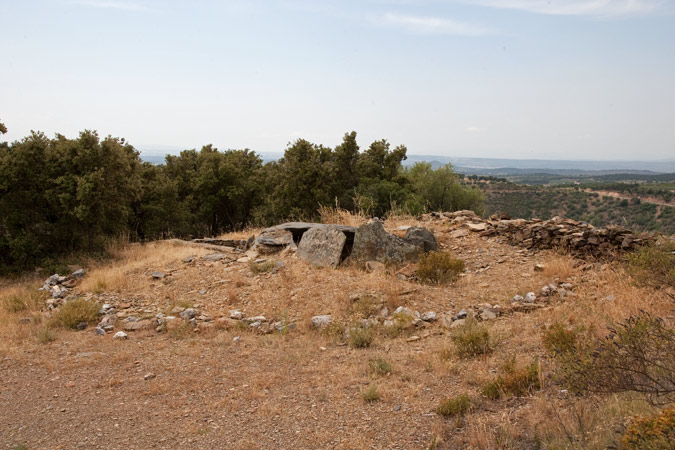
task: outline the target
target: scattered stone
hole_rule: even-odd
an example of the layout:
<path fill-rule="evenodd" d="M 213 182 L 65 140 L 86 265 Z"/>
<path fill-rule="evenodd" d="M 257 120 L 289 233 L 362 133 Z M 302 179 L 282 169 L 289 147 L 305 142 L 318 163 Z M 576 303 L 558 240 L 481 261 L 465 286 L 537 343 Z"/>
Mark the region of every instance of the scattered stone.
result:
<path fill-rule="evenodd" d="M 244 313 L 238 310 L 231 310 L 229 313 L 229 317 L 232 319 L 238 320 L 242 320 L 245 316 Z"/>
<path fill-rule="evenodd" d="M 467 229 L 458 229 L 450 233 L 450 237 L 454 239 L 455 239 L 468 236 L 469 232 Z"/>
<path fill-rule="evenodd" d="M 255 316 L 241 319 L 245 322 L 250 324 L 256 322 L 265 322 L 268 320 L 264 317 L 266 316 L 258 315 L 259 316 Z"/>
<path fill-rule="evenodd" d="M 179 314 L 182 319 L 189 320 L 193 319 L 196 315 L 197 314 L 195 309 L 193 308 L 188 308 L 184 310 Z"/>
<path fill-rule="evenodd" d="M 72 273 L 70 276 L 70 278 L 77 279 L 83 279 L 86 273 L 85 269 L 81 268 Z"/>
<path fill-rule="evenodd" d="M 228 256 L 222 253 L 212 253 L 214 254 L 209 254 L 201 257 L 202 261 L 213 262 L 217 262 L 222 260 L 228 258 Z"/>
<path fill-rule="evenodd" d="M 466 228 L 471 231 L 476 232 L 481 232 L 486 230 L 487 228 L 487 224 L 485 223 L 465 223 Z"/>
<path fill-rule="evenodd" d="M 454 329 L 464 325 L 466 323 L 466 319 L 458 319 L 453 322 L 450 327 L 452 329 Z"/>
<path fill-rule="evenodd" d="M 238 342 L 239 342 L 241 338 L 240 336 L 236 336 L 233 338 L 233 342 L 237 343 Z"/>
<path fill-rule="evenodd" d="M 185 263 L 191 263 L 195 260 L 195 256 L 189 256 L 181 260 Z"/>
<path fill-rule="evenodd" d="M 454 321 L 452 315 L 453 314 L 442 314 L 441 319 L 441 325 L 445 328 L 451 328 Z"/>
<path fill-rule="evenodd" d="M 533 292 L 529 292 L 525 295 L 524 300 L 525 302 L 530 303 L 534 302 L 536 299 L 536 294 Z"/>
<path fill-rule="evenodd" d="M 122 331 L 120 331 L 114 334 L 113 339 L 118 339 L 123 340 L 128 339 L 128 334 Z"/>
<path fill-rule="evenodd" d="M 153 373 L 148 373 L 144 376 L 144 380 L 150 380 L 155 378 L 157 376 Z"/>
<path fill-rule="evenodd" d="M 464 309 L 463 309 L 459 311 L 456 316 L 455 316 L 457 320 L 466 319 L 466 318 L 468 314 L 466 310 Z"/>
<path fill-rule="evenodd" d="M 497 318 L 497 316 L 493 310 L 489 308 L 483 308 L 479 314 L 479 318 L 484 321 L 491 320 L 493 320 Z"/>
<path fill-rule="evenodd" d="M 163 272 L 157 271 L 153 271 L 151 275 L 153 279 L 161 279 L 165 278 L 165 274 Z"/>
<path fill-rule="evenodd" d="M 516 294 L 511 300 L 511 302 L 522 302 L 524 301 L 524 297 L 520 295 Z"/>
<path fill-rule="evenodd" d="M 172 314 L 179 314 L 185 310 L 186 308 L 179 306 L 174 306 L 171 311 Z"/>
<path fill-rule="evenodd" d="M 87 328 L 88 324 L 87 322 L 79 322 L 76 326 L 77 330 L 83 330 Z"/>
<path fill-rule="evenodd" d="M 438 320 L 438 317 L 436 313 L 432 311 L 431 311 L 421 314 L 421 320 L 422 320 L 426 322 L 434 322 Z"/>
<path fill-rule="evenodd" d="M 207 293 L 207 289 L 201 289 L 200 291 L 199 289 L 199 294 L 201 295 L 205 295 Z"/>
<path fill-rule="evenodd" d="M 137 320 L 133 320 L 127 321 L 123 326 L 124 331 L 133 331 L 146 330 L 155 328 L 155 323 L 148 319 L 139 320 L 135 319 Z"/>
<path fill-rule="evenodd" d="M 534 271 L 537 272 L 543 272 L 545 268 L 544 264 L 538 263 L 534 265 Z"/>
<path fill-rule="evenodd" d="M 315 316 L 310 319 L 311 326 L 318 329 L 322 329 L 326 327 L 332 323 L 333 319 L 332 315 L 327 314 L 329 315 L 319 315 Z"/>
<path fill-rule="evenodd" d="M 412 342 L 416 341 L 421 340 L 421 337 L 416 335 L 414 335 L 410 337 L 405 341 L 408 342 Z"/>
<path fill-rule="evenodd" d="M 97 335 L 101 335 L 101 336 L 106 334 L 106 330 L 103 328 L 99 326 L 98 325 L 95 329 L 95 334 Z"/>

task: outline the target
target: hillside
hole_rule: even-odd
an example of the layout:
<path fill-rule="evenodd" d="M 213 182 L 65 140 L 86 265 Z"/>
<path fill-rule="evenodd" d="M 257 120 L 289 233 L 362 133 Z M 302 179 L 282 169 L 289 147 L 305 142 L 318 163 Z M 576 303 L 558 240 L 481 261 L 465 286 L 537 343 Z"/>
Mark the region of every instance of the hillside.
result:
<path fill-rule="evenodd" d="M 4 307 L 0 316 L 1 444 L 7 448 L 402 448 L 604 448 L 618 443 L 633 415 L 648 417 L 661 411 L 638 393 L 628 391 L 573 395 L 559 376 L 566 363 L 546 344 L 558 327 L 595 338 L 607 336 L 607 326 L 647 312 L 673 330 L 673 285 L 657 289 L 637 285 L 620 258 L 601 261 L 512 245 L 499 233 L 488 237 L 477 217 L 456 215 L 421 221 L 398 217 L 385 221 L 385 229 L 401 236 L 407 226 L 420 225 L 433 230 L 440 248 L 463 260 L 466 268 L 456 283 L 441 285 L 419 283 L 411 270 L 374 265 L 369 273 L 352 264 L 335 268 L 314 268 L 289 250 L 267 256 L 209 244 L 173 240 L 119 247 L 114 260 L 89 263 L 83 280 L 65 281 L 67 295 L 97 304 L 88 326 L 77 332 L 58 325 L 65 317 L 59 301 L 37 295 L 45 277 L 0 281 L 0 298 Z M 100 337 L 94 330 L 103 306 L 110 330 Z M 478 347 L 465 344 L 470 337 L 489 340 Z M 234 240 L 249 238 L 249 232 L 222 236 Z M 363 220 L 346 214 L 347 224 L 359 225 Z M 331 326 L 312 318 L 331 314 Z M 124 329 L 127 339 L 113 338 Z"/>

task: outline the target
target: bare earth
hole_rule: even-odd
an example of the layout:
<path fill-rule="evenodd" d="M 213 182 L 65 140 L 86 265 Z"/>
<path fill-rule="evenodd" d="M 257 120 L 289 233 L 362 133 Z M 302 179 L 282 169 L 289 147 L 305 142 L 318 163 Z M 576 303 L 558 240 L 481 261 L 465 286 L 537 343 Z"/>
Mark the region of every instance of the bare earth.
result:
<path fill-rule="evenodd" d="M 449 225 L 422 224 L 433 229 L 442 247 L 466 261 L 469 272 L 453 286 L 428 286 L 399 279 L 392 273 L 366 273 L 354 268 L 314 269 L 291 254 L 269 257 L 285 263 L 277 272 L 254 275 L 246 262 L 181 262 L 185 256 L 210 254 L 210 249 L 170 242 L 135 247 L 131 256 L 90 271 L 79 289 L 96 300 L 116 306 L 123 316 L 153 317 L 159 312 L 169 313 L 177 305 L 193 306 L 204 319 L 196 332 L 129 331 L 128 340 L 114 340 L 112 333 L 98 337 L 91 326 L 83 331 L 58 330 L 54 342 L 40 343 L 35 334 L 45 325 L 28 313 L 1 313 L 0 376 L 0 448 L 54 449 L 59 448 L 145 449 L 154 448 L 207 449 L 343 448 L 347 449 L 501 448 L 503 442 L 530 442 L 536 433 L 560 433 L 568 401 L 550 381 L 552 367 L 540 340 L 543 327 L 556 321 L 602 327 L 609 321 L 621 319 L 641 309 L 672 318 L 673 303 L 665 294 L 633 286 L 618 264 L 591 264 L 549 251 L 534 253 L 474 234 L 452 239 Z M 309 328 L 310 317 L 328 313 L 347 324 L 354 295 L 372 294 L 380 306 L 405 306 L 420 312 L 453 313 L 484 303 L 503 306 L 504 315 L 486 322 L 497 348 L 488 356 L 465 360 L 455 356 L 449 330 L 436 321 L 393 338 L 378 333 L 371 348 L 353 349 L 340 339 Z M 464 420 L 442 418 L 433 412 L 442 400 L 465 392 L 479 399 L 481 385 L 493 379 L 502 362 L 513 355 L 524 365 L 537 358 L 541 365 L 543 389 L 528 397 L 479 402 Z M 217 323 L 232 310 L 298 324 L 296 330 L 265 334 Z M 529 312 L 510 310 L 511 297 L 539 289 L 552 281 L 572 283 L 574 296 L 538 299 L 539 308 Z M 392 375 L 377 375 L 370 370 L 369 360 L 384 358 L 394 366 Z M 362 398 L 362 391 L 375 384 L 382 400 L 369 403 Z M 159 269 L 168 277 L 154 281 L 150 273 Z M 544 271 L 534 271 L 536 262 L 544 264 Z"/>

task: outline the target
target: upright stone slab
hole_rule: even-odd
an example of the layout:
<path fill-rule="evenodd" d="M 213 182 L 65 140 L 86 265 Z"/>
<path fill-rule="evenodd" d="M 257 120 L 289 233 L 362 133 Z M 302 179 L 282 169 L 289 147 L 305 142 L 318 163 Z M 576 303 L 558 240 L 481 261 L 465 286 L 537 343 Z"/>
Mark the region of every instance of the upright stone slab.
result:
<path fill-rule="evenodd" d="M 268 254 L 277 252 L 282 250 L 293 243 L 293 236 L 291 232 L 286 230 L 266 229 L 255 239 L 255 250 L 262 254 Z"/>
<path fill-rule="evenodd" d="M 347 238 L 345 234 L 339 230 L 336 226 L 327 226 L 311 228 L 303 234 L 297 250 L 297 256 L 317 267 L 336 267 L 339 265 Z"/>
<path fill-rule="evenodd" d="M 371 222 L 358 228 L 355 234 L 353 247 L 350 259 L 356 262 L 363 263 L 374 260 L 385 263 L 400 263 L 408 261 L 416 261 L 424 249 L 422 244 L 417 245 L 400 237 L 387 233 L 380 222 Z"/>

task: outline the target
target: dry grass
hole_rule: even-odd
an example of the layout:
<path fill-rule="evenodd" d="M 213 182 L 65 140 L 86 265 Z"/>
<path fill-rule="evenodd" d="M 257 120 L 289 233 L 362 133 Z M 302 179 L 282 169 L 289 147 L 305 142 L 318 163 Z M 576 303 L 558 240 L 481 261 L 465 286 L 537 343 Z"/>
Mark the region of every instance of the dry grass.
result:
<path fill-rule="evenodd" d="M 362 213 L 353 213 L 347 210 L 340 208 L 336 203 L 336 207 L 320 206 L 317 212 L 319 213 L 321 223 L 328 224 L 335 224 L 351 226 L 355 226 L 357 227 L 366 223 L 368 219 L 366 215 Z"/>
<path fill-rule="evenodd" d="M 89 271 L 79 287 L 80 292 L 100 293 L 105 292 L 119 292 L 128 287 L 131 279 L 130 275 L 139 272 L 143 273 L 158 270 L 165 270 L 169 264 L 175 264 L 188 256 L 208 254 L 208 250 L 183 244 L 178 241 L 159 241 L 145 244 L 131 244 L 109 252 L 115 256 L 114 262 L 105 262 L 95 265 Z"/>

